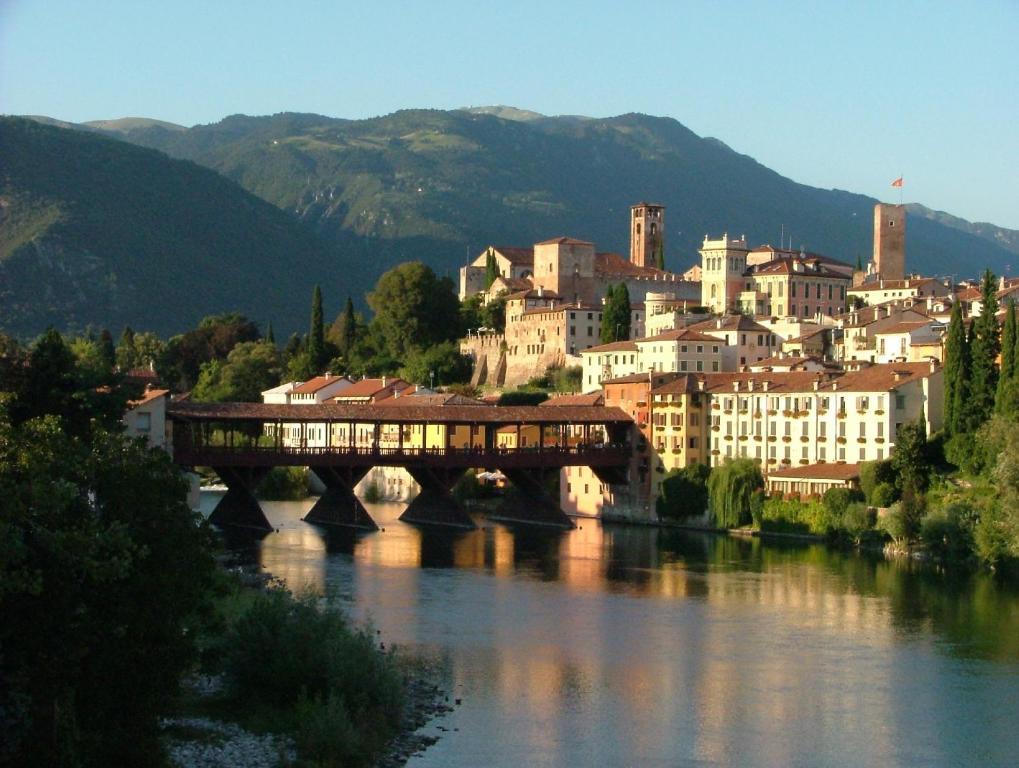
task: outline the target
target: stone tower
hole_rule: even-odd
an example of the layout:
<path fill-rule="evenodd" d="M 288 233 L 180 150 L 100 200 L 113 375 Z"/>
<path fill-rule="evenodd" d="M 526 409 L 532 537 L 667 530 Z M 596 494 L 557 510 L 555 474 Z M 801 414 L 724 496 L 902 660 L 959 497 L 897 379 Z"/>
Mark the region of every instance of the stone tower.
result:
<path fill-rule="evenodd" d="M 631 206 L 630 262 L 639 266 L 656 267 L 656 253 L 660 248 L 664 255 L 664 205 L 642 202 Z"/>
<path fill-rule="evenodd" d="M 534 287 L 553 292 L 564 302 L 579 304 L 592 304 L 595 300 L 595 274 L 594 270 L 595 252 L 593 243 L 566 237 L 561 237 L 534 244 L 534 269 L 532 279 Z"/>
<path fill-rule="evenodd" d="M 731 240 L 726 232 L 719 240 L 710 240 L 706 235 L 700 251 L 701 257 L 701 302 L 703 306 L 710 308 L 712 312 L 721 313 L 739 306 L 739 295 L 744 286 L 744 273 L 747 268 L 747 257 L 748 251 L 745 236 Z"/>
<path fill-rule="evenodd" d="M 903 280 L 905 276 L 905 245 L 906 211 L 903 205 L 877 203 L 874 208 L 873 266 L 880 280 Z"/>

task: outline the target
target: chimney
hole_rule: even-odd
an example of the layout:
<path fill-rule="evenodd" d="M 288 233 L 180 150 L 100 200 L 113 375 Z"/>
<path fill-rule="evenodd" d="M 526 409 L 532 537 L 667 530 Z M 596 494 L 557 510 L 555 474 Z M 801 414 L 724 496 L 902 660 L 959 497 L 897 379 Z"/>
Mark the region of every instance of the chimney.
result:
<path fill-rule="evenodd" d="M 387 378 L 384 374 L 381 380 L 382 386 L 384 389 L 387 385 Z"/>
<path fill-rule="evenodd" d="M 931 357 L 929 361 L 929 371 L 932 375 L 937 369 L 937 365 L 935 357 Z"/>
<path fill-rule="evenodd" d="M 703 392 L 705 389 L 705 383 L 704 379 L 698 379 L 697 382 L 698 386 L 698 390 Z"/>
<path fill-rule="evenodd" d="M 820 384 L 820 380 L 819 378 L 814 380 L 813 384 L 813 388 L 814 392 L 819 391 Z"/>
<path fill-rule="evenodd" d="M 748 383 L 748 391 L 753 392 L 754 390 L 754 380 L 749 378 Z"/>
<path fill-rule="evenodd" d="M 738 393 L 739 389 L 739 381 L 738 379 L 734 381 L 733 382 L 733 391 Z"/>
<path fill-rule="evenodd" d="M 764 392 L 768 392 L 769 390 L 770 383 L 767 379 L 762 382 L 762 387 Z"/>
<path fill-rule="evenodd" d="M 998 290 L 1000 291 L 1005 289 L 1006 287 L 1006 279 L 1004 275 L 1002 275 L 999 279 L 999 283 Z"/>

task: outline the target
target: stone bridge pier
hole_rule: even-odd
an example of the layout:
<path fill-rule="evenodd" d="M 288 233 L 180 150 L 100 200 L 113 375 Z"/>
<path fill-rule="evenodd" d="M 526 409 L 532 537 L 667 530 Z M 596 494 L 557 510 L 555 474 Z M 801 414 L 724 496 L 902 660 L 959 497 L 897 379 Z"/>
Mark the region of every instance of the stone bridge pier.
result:
<path fill-rule="evenodd" d="M 303 519 L 310 523 L 331 526 L 342 526 L 372 531 L 378 530 L 378 527 L 354 492 L 355 485 L 369 472 L 370 467 L 344 467 L 316 466 L 312 470 L 325 486 L 326 490 Z"/>

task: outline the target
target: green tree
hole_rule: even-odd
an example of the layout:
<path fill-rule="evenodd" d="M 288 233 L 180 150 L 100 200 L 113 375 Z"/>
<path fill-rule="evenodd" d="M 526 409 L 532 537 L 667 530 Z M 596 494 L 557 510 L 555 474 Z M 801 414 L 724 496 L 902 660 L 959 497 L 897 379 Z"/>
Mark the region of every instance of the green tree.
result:
<path fill-rule="evenodd" d="M 443 342 L 422 351 L 413 350 L 407 357 L 404 365 L 400 372 L 401 377 L 408 382 L 426 386 L 433 382 L 436 386 L 469 382 L 472 368 L 470 359 L 460 353 L 457 345 L 453 342 Z"/>
<path fill-rule="evenodd" d="M 949 433 L 957 432 L 962 425 L 961 416 L 956 410 L 956 392 L 958 388 L 965 387 L 969 374 L 969 363 L 968 346 L 961 308 L 961 302 L 957 301 L 953 304 L 945 347 L 945 364 L 943 374 L 944 379 L 945 424 Z"/>
<path fill-rule="evenodd" d="M 325 348 L 325 338 L 324 319 L 322 301 L 322 294 L 320 286 L 316 285 L 313 290 L 310 327 L 306 347 L 312 365 L 316 373 L 320 373 L 328 360 Z"/>
<path fill-rule="evenodd" d="M 273 327 L 271 320 L 267 324 L 267 328 L 265 336 L 265 341 L 271 344 L 275 345 L 275 337 Z"/>
<path fill-rule="evenodd" d="M 101 332 L 99 339 L 99 344 L 104 366 L 107 372 L 111 372 L 116 366 L 116 350 L 112 335 L 109 329 L 104 328 Z"/>
<path fill-rule="evenodd" d="M 236 313 L 228 313 L 204 317 L 196 329 L 171 338 L 166 345 L 164 352 L 156 362 L 156 369 L 164 383 L 182 390 L 189 390 L 196 384 L 202 364 L 214 359 L 224 360 L 236 344 L 246 341 L 259 341 L 260 335 L 256 325 L 245 317 Z"/>
<path fill-rule="evenodd" d="M 657 269 L 664 271 L 665 269 L 665 263 L 664 242 L 663 238 L 660 236 L 656 238 L 653 251 L 655 265 Z"/>
<path fill-rule="evenodd" d="M 129 370 L 137 366 L 136 355 L 134 343 L 134 339 L 135 335 L 133 330 L 130 326 L 126 326 L 123 331 L 119 342 L 116 349 L 116 363 L 119 368 L 124 371 Z"/>
<path fill-rule="evenodd" d="M 702 515 L 708 508 L 708 480 L 711 470 L 705 465 L 697 463 L 683 468 L 671 470 L 662 481 L 657 506 L 658 513 L 662 518 L 671 519 Z"/>
<path fill-rule="evenodd" d="M 996 396 L 995 407 L 998 412 L 1005 412 L 1010 398 L 1010 391 L 1015 385 L 1017 344 L 1019 344 L 1019 333 L 1017 333 L 1016 303 L 1010 298 L 1007 305 L 1001 345 L 1001 362 Z"/>
<path fill-rule="evenodd" d="M 927 462 L 927 439 L 925 419 L 922 414 L 916 421 L 902 425 L 897 431 L 895 450 L 891 458 L 892 466 L 896 473 L 897 486 L 904 495 L 908 492 L 919 494 L 927 489 L 930 468 Z"/>
<path fill-rule="evenodd" d="M 213 360 L 203 364 L 198 380 L 192 392 L 193 398 L 198 401 L 217 402 L 261 402 L 261 392 L 278 384 L 282 374 L 282 363 L 279 354 L 274 345 L 264 341 L 238 343 L 224 361 Z"/>
<path fill-rule="evenodd" d="M 494 253 L 489 249 L 486 259 L 486 268 L 485 285 L 486 291 L 490 288 L 492 284 L 499 276 L 499 272 L 497 262 Z"/>
<path fill-rule="evenodd" d="M 996 296 L 996 281 L 992 271 L 986 270 L 982 282 L 982 308 L 980 316 L 973 321 L 974 339 L 971 345 L 971 373 L 969 379 L 971 386 L 968 399 L 970 429 L 974 429 L 988 419 L 993 410 L 997 386 L 997 359 L 1000 349 L 1000 341 L 997 317 L 998 304 Z"/>
<path fill-rule="evenodd" d="M 408 262 L 397 266 L 382 275 L 376 285 L 375 290 L 368 295 L 368 302 L 375 314 L 371 324 L 385 352 L 394 358 L 402 360 L 413 350 L 422 350 L 442 342 L 456 340 L 460 334 L 459 305 L 452 282 L 447 278 L 438 278 L 429 267 L 420 262 Z"/>
<path fill-rule="evenodd" d="M 601 343 L 607 343 L 629 339 L 630 335 L 631 311 L 628 291 L 624 282 L 614 286 L 608 286 L 606 293 L 606 302 L 603 309 L 601 333 Z"/>
<path fill-rule="evenodd" d="M 731 459 L 713 469 L 708 479 L 709 508 L 715 525 L 721 528 L 737 527 L 751 520 L 751 498 L 754 491 L 763 487 L 764 483 L 760 468 L 752 459 Z"/>
<path fill-rule="evenodd" d="M 123 410 L 97 407 L 59 334 L 47 331 L 24 362 L 25 378 L 0 380 L 0 497 L 4 500 L 0 522 L 0 746 L 0 764 L 18 766 L 53 765 L 93 766 L 161 764 L 157 717 L 170 709 L 181 673 L 194 661 L 194 625 L 213 569 L 207 534 L 185 502 L 186 485 L 166 454 L 115 433 Z"/>

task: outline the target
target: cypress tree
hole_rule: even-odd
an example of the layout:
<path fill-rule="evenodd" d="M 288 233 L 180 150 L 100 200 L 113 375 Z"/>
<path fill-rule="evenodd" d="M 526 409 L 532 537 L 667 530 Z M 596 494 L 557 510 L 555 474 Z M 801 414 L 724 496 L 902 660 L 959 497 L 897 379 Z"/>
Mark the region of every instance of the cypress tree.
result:
<path fill-rule="evenodd" d="M 267 324 L 267 330 L 265 336 L 265 341 L 274 345 L 275 345 L 275 338 L 272 323 L 270 319 Z"/>
<path fill-rule="evenodd" d="M 654 252 L 655 266 L 656 264 L 657 269 L 664 271 L 665 267 L 664 244 L 663 240 L 660 236 L 656 241 Z"/>
<path fill-rule="evenodd" d="M 1009 299 L 1006 312 L 1001 348 L 1001 363 L 996 395 L 995 406 L 996 411 L 1005 412 L 1010 388 L 1014 386 L 1016 381 L 1016 355 L 1019 342 L 1017 331 L 1016 306 L 1013 300 Z"/>
<path fill-rule="evenodd" d="M 107 371 L 112 371 L 116 364 L 116 351 L 111 332 L 104 328 L 101 332 L 99 339 L 100 350 L 102 354 L 103 360 Z"/>
<path fill-rule="evenodd" d="M 998 303 L 996 297 L 996 283 L 993 273 L 988 269 L 984 275 L 982 286 L 982 310 L 980 316 L 973 321 L 974 331 L 974 339 L 970 349 L 971 361 L 971 389 L 969 401 L 972 409 L 972 427 L 976 428 L 988 418 L 993 410 L 996 395 L 998 374 L 996 361 L 1000 348 L 1000 340 L 997 319 Z"/>
<path fill-rule="evenodd" d="M 860 254 L 858 254 L 857 257 L 855 271 L 859 272 L 863 272 L 862 258 Z"/>
<path fill-rule="evenodd" d="M 342 340 L 341 338 L 342 347 L 341 351 L 345 356 L 349 356 L 351 350 L 356 342 L 357 330 L 357 322 L 351 297 L 348 296 L 343 314 Z"/>
<path fill-rule="evenodd" d="M 486 290 L 490 287 L 496 278 L 499 277 L 499 272 L 495 256 L 493 252 L 489 251 L 486 258 L 486 273 L 485 284 Z"/>
<path fill-rule="evenodd" d="M 949 432 L 953 432 L 955 424 L 955 391 L 962 373 L 967 344 L 966 333 L 962 318 L 961 302 L 956 301 L 952 308 L 945 347 L 945 363 L 943 372 L 944 382 L 944 422 Z"/>
<path fill-rule="evenodd" d="M 625 282 L 615 286 L 610 285 L 606 291 L 606 301 L 602 316 L 601 339 L 602 344 L 628 339 L 630 334 L 630 326 L 631 310 L 628 293 Z"/>
<path fill-rule="evenodd" d="M 310 329 L 308 337 L 307 349 L 312 366 L 318 371 L 325 363 L 324 322 L 321 291 L 320 286 L 316 285 L 313 291 Z"/>

